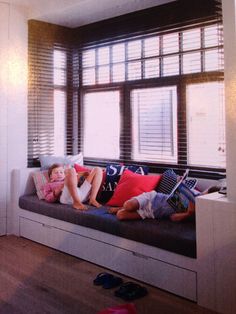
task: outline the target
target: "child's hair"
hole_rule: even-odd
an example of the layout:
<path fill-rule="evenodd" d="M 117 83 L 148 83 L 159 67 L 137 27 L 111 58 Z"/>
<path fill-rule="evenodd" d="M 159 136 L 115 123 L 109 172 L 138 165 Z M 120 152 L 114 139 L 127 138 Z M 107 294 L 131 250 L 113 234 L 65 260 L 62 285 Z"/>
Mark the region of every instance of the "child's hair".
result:
<path fill-rule="evenodd" d="M 213 186 L 209 188 L 208 187 L 207 193 L 212 193 L 217 192 L 222 188 L 219 186 Z"/>
<path fill-rule="evenodd" d="M 56 164 L 51 165 L 48 170 L 48 175 L 50 179 L 53 169 L 60 167 L 63 167 L 63 165 L 58 163 L 54 163 Z"/>

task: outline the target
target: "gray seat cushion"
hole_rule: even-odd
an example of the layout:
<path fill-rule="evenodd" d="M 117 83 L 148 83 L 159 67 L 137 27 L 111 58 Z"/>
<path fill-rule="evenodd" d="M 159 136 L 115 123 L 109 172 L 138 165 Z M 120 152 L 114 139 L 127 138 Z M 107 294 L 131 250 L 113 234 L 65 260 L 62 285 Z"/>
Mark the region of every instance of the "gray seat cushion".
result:
<path fill-rule="evenodd" d="M 132 221 L 118 221 L 116 216 L 108 213 L 107 208 L 104 206 L 98 209 L 94 207 L 89 207 L 89 210 L 83 212 L 75 211 L 71 205 L 63 205 L 59 203 L 48 203 L 42 200 L 39 200 L 36 195 L 29 195 L 25 196 L 21 196 L 19 200 L 19 206 L 23 209 L 75 224 L 91 228 L 132 240 L 143 243 L 193 258 L 196 258 L 196 234 L 195 221 L 173 222 L 166 220 L 159 220 L 151 219 Z"/>

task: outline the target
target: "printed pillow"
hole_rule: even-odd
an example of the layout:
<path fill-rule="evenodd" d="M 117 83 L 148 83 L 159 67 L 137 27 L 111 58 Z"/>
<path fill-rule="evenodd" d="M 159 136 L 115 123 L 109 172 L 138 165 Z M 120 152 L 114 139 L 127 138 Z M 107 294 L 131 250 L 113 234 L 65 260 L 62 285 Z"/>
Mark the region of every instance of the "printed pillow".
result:
<path fill-rule="evenodd" d="M 52 165 L 55 163 L 57 163 L 67 165 L 74 165 L 75 163 L 81 165 L 82 167 L 83 163 L 83 155 L 84 154 L 80 153 L 76 155 L 61 156 L 49 155 L 40 155 L 39 158 L 41 166 L 41 170 L 46 170 Z"/>
<path fill-rule="evenodd" d="M 160 184 L 157 188 L 156 191 L 160 193 L 169 194 L 170 194 L 178 182 L 180 178 L 173 170 L 174 169 L 167 169 L 163 174 Z M 193 189 L 197 184 L 197 179 L 193 178 L 188 178 L 183 181 L 183 182 L 189 189 Z"/>
<path fill-rule="evenodd" d="M 44 185 L 48 182 L 49 182 L 48 171 L 46 170 L 42 171 L 35 171 L 32 175 L 36 190 L 37 195 L 40 200 L 43 199 L 44 199 L 43 188 Z"/>
<path fill-rule="evenodd" d="M 108 202 L 109 200 L 112 196 L 120 178 L 121 173 L 122 175 L 123 169 L 121 164 L 107 164 L 105 172 L 105 178 L 104 183 L 102 187 L 102 191 L 99 198 L 99 202 L 104 203 Z"/>
<path fill-rule="evenodd" d="M 184 184 L 190 189 L 194 189 L 197 184 L 198 180 L 194 178 L 189 178 L 184 180 Z"/>
<path fill-rule="evenodd" d="M 171 193 L 173 189 L 176 185 L 178 181 L 178 175 L 172 170 L 174 169 L 167 169 L 162 175 L 162 177 L 159 185 L 157 186 L 156 191 L 160 193 L 169 194 Z"/>
<path fill-rule="evenodd" d="M 135 173 L 142 175 L 144 175 L 148 174 L 148 172 L 149 168 L 145 166 L 132 165 L 114 164 L 107 164 L 106 169 L 105 178 L 105 182 L 103 185 L 99 200 L 100 202 L 105 203 L 109 201 L 113 194 L 116 188 L 121 176 L 125 169 L 128 169 Z"/>
<path fill-rule="evenodd" d="M 117 186 L 112 197 L 106 205 L 111 206 L 123 206 L 124 202 L 131 198 L 140 194 L 144 192 L 148 192 L 155 189 L 156 186 L 159 182 L 161 178 L 161 175 L 142 175 L 134 173 L 130 170 L 126 169 L 123 173 Z"/>

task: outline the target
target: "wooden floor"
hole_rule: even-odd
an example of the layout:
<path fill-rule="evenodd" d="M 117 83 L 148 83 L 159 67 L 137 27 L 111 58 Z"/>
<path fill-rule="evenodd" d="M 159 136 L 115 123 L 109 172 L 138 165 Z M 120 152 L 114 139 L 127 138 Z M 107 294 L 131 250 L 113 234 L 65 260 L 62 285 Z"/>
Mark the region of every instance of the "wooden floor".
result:
<path fill-rule="evenodd" d="M 86 314 L 95 314 L 105 308 L 127 303 L 114 296 L 114 289 L 106 290 L 99 286 L 93 286 L 93 280 L 97 274 L 105 270 L 95 265 L 82 260 L 57 251 L 25 239 L 12 236 L 4 236 L 0 238 L 0 314 L 32 314 L 37 313 L 41 314 L 45 313 Z M 165 292 L 145 284 L 148 290 L 148 295 L 134 302 L 138 314 L 185 314 L 194 313 L 209 314 L 214 312 L 209 311 L 198 306 L 194 303 Z M 124 276 L 120 275 L 126 282 L 132 280 Z"/>

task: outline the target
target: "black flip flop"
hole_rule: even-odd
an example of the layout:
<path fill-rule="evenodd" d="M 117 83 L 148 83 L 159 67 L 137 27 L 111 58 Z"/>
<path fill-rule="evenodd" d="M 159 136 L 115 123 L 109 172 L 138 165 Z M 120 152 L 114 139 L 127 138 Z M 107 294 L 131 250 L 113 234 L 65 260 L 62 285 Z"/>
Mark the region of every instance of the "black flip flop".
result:
<path fill-rule="evenodd" d="M 104 289 L 110 289 L 118 286 L 122 284 L 123 283 L 123 279 L 119 277 L 114 276 L 112 277 L 107 278 L 104 283 L 103 286 Z"/>
<path fill-rule="evenodd" d="M 115 291 L 115 296 L 119 297 L 126 301 L 132 301 L 132 300 L 140 298 L 146 295 L 147 295 L 148 292 L 146 288 L 141 286 L 138 284 L 131 282 L 127 282 L 120 286 L 119 289 Z"/>
<path fill-rule="evenodd" d="M 95 279 L 93 281 L 94 285 L 103 285 L 105 282 L 114 277 L 113 275 L 105 272 L 101 272 L 103 273 L 99 273 Z"/>

